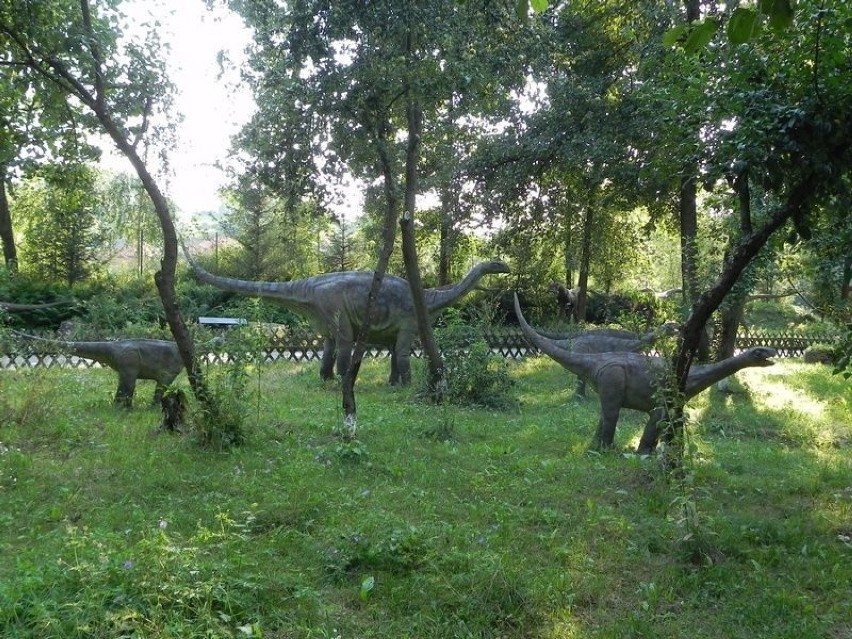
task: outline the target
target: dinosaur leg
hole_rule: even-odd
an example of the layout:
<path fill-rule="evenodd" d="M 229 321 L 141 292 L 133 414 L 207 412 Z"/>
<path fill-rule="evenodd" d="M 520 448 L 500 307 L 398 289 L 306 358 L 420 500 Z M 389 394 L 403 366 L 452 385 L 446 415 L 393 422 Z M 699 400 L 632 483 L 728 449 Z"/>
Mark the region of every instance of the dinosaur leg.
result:
<path fill-rule="evenodd" d="M 616 427 L 620 413 L 620 404 L 610 405 L 605 405 L 602 399 L 601 404 L 601 414 L 593 441 L 593 448 L 598 449 L 612 448 L 614 445 L 614 436 Z"/>
<path fill-rule="evenodd" d="M 397 380 L 392 384 L 403 386 L 408 386 L 411 382 L 411 367 L 409 353 L 396 353 L 397 363 L 396 368 L 398 373 Z"/>
<path fill-rule="evenodd" d="M 400 384 L 400 375 L 398 367 L 398 359 L 396 350 L 391 350 L 391 360 L 390 373 L 388 383 L 392 386 Z"/>
<path fill-rule="evenodd" d="M 337 338 L 337 372 L 340 377 L 344 376 L 349 368 L 352 356 L 353 342 L 351 338 L 346 338 L 339 336 Z"/>
<path fill-rule="evenodd" d="M 576 385 L 575 393 L 577 397 L 584 398 L 586 397 L 586 383 L 584 379 L 578 376 L 577 378 Z"/>
<path fill-rule="evenodd" d="M 336 351 L 335 340 L 329 336 L 324 338 L 323 352 L 320 367 L 320 376 L 322 380 L 329 380 L 334 378 L 334 367 Z"/>
<path fill-rule="evenodd" d="M 595 448 L 613 448 L 616 427 L 624 401 L 626 390 L 626 381 L 624 369 L 618 367 L 608 367 L 600 372 L 596 378 L 601 410 L 600 419 L 593 443 Z"/>
<path fill-rule="evenodd" d="M 658 434 L 657 426 L 663 415 L 663 410 L 659 408 L 653 410 L 650 414 L 638 446 L 636 453 L 642 455 L 648 455 L 654 452 L 657 444 Z"/>
<path fill-rule="evenodd" d="M 405 330 L 401 330 L 398 334 L 392 351 L 391 374 L 390 384 L 404 386 L 411 384 L 411 373 L 410 354 L 413 336 Z"/>
<path fill-rule="evenodd" d="M 123 373 L 119 373 L 119 384 L 114 399 L 114 404 L 117 406 L 121 406 L 127 408 L 131 407 L 134 394 L 135 391 L 136 379 L 135 375 Z"/>

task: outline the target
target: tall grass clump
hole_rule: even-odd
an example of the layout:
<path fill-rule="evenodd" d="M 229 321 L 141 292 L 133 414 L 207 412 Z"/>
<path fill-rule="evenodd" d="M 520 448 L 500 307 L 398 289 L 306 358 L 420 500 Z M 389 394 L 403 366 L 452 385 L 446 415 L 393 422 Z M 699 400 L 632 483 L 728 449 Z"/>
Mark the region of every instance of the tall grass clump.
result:
<path fill-rule="evenodd" d="M 502 410 L 510 410 L 516 408 L 518 404 L 515 382 L 510 375 L 505 359 L 492 353 L 485 337 L 483 319 L 470 323 L 464 323 L 458 315 L 448 313 L 446 323 L 435 331 L 435 336 L 444 361 L 446 385 L 445 399 L 450 403 Z"/>
<path fill-rule="evenodd" d="M 54 415 L 58 412 L 57 403 L 57 388 L 42 374 L 43 370 L 20 373 L 30 381 L 27 385 L 18 388 L 14 394 L 6 391 L 5 385 L 0 384 L 0 427 L 11 426 L 27 429 L 34 429 L 44 424 L 50 423 Z"/>
<path fill-rule="evenodd" d="M 265 310 L 256 299 L 253 304 L 252 323 L 238 328 L 230 329 L 223 336 L 217 336 L 206 345 L 206 350 L 211 350 L 225 364 L 207 367 L 208 380 L 212 401 L 208 407 L 199 407 L 192 419 L 193 428 L 202 446 L 218 449 L 225 449 L 245 443 L 247 436 L 245 430 L 246 420 L 253 415 L 255 423 L 259 423 L 262 406 L 261 380 L 263 364 L 265 360 L 264 350 L 268 343 L 269 334 L 265 327 Z"/>

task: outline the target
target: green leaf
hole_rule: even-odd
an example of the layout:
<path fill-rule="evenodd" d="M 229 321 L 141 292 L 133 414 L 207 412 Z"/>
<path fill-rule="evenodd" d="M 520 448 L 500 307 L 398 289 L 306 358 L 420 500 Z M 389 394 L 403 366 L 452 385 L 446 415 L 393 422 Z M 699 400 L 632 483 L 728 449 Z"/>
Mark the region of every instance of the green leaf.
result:
<path fill-rule="evenodd" d="M 375 578 L 371 575 L 362 580 L 359 592 L 359 596 L 362 601 L 366 601 L 368 598 L 375 585 Z"/>
<path fill-rule="evenodd" d="M 549 8 L 549 4 L 548 0 L 530 0 L 530 5 L 535 12 L 540 13 L 545 11 Z"/>
<path fill-rule="evenodd" d="M 674 27 L 665 32 L 662 37 L 662 44 L 667 47 L 675 46 L 681 39 L 688 30 L 688 25 L 684 24 L 679 25 Z"/>
<path fill-rule="evenodd" d="M 693 54 L 705 48 L 712 39 L 718 29 L 718 23 L 714 18 L 709 18 L 697 24 L 690 33 L 684 44 L 684 49 L 686 53 Z"/>
<path fill-rule="evenodd" d="M 750 8 L 742 7 L 738 7 L 733 13 L 727 25 L 727 35 L 730 42 L 734 44 L 742 44 L 749 41 L 758 31 L 761 25 L 760 18 L 757 12 Z"/>
<path fill-rule="evenodd" d="M 516 5 L 516 13 L 518 18 L 522 21 L 526 21 L 528 18 L 528 12 L 529 4 L 528 0 L 517 0 Z"/>

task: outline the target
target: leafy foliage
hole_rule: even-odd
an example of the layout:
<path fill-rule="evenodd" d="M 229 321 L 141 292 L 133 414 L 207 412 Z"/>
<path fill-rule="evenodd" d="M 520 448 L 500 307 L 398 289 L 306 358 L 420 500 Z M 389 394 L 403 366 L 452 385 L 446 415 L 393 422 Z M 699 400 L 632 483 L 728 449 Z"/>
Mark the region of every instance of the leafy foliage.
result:
<path fill-rule="evenodd" d="M 454 321 L 452 314 L 448 313 L 449 317 L 445 325 L 436 330 L 436 338 L 444 360 L 444 372 L 446 383 L 444 398 L 451 403 L 476 406 L 500 410 L 509 410 L 517 407 L 517 400 L 514 382 L 509 374 L 505 360 L 500 356 L 492 353 L 482 333 L 481 324 L 468 324 L 458 320 Z"/>
<path fill-rule="evenodd" d="M 838 347 L 836 353 L 836 359 L 834 372 L 843 376 L 847 380 L 852 378 L 852 322 L 846 326 L 845 336 Z"/>
<path fill-rule="evenodd" d="M 95 188 L 95 175 L 92 169 L 84 166 L 73 165 L 42 170 L 43 181 L 32 183 L 15 199 L 12 208 L 20 219 L 25 238 L 22 254 L 28 268 L 44 280 L 63 282 L 70 286 L 87 279 L 97 267 L 100 256 L 106 247 L 96 225 L 98 201 Z"/>

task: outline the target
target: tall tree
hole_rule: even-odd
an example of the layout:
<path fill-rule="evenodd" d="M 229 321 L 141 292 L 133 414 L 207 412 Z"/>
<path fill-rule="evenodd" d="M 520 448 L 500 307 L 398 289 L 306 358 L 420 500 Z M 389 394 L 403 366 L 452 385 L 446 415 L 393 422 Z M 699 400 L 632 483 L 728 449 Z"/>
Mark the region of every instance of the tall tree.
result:
<path fill-rule="evenodd" d="M 565 281 L 573 280 L 575 268 L 579 279 L 581 311 L 585 303 L 587 285 L 596 260 L 607 257 L 606 245 L 624 246 L 623 235 L 610 236 L 608 232 L 626 228 L 633 222 L 626 213 L 642 200 L 647 183 L 636 160 L 637 140 L 648 133 L 648 121 L 638 118 L 633 96 L 638 80 L 636 76 L 645 48 L 639 43 L 658 37 L 665 31 L 657 10 L 618 0 L 603 2 L 589 0 L 567 4 L 539 18 L 542 45 L 530 63 L 533 83 L 543 86 L 540 104 L 519 103 L 514 118 L 519 124 L 484 139 L 477 156 L 470 164 L 470 175 L 477 180 L 480 197 L 487 202 L 500 202 L 504 219 L 522 238 L 531 221 L 536 221 L 542 232 L 550 235 L 563 257 Z M 605 285 L 613 279 L 601 268 Z"/>
<path fill-rule="evenodd" d="M 260 1 L 232 3 L 256 33 L 251 73 L 260 105 L 256 116 L 243 133 L 239 145 L 255 159 L 251 169 L 259 180 L 277 187 L 283 195 L 299 197 L 308 192 L 321 193 L 324 175 L 345 170 L 369 183 L 379 177 L 384 181 L 386 223 L 403 222 L 404 257 L 415 303 L 425 308 L 418 286 L 419 274 L 411 234 L 419 175 L 424 165 L 419 159 L 423 134 L 444 111 L 452 98 L 459 117 L 475 112 L 477 96 L 498 85 L 501 77 L 516 79 L 519 66 L 512 56 L 500 55 L 501 31 L 494 27 L 508 23 L 515 5 L 507 2 L 472 2 L 460 5 L 439 0 L 427 2 L 394 2 L 387 0 L 366 4 L 352 0 L 331 4 L 317 0 L 277 6 Z M 421 341 L 429 353 L 432 373 L 440 369 L 438 350 L 431 346 L 431 328 L 423 313 L 417 313 L 421 321 Z M 395 230 L 385 228 L 385 240 L 376 273 L 381 278 L 384 253 L 393 247 Z M 401 197 L 401 176 L 405 176 L 405 194 Z M 494 52 L 495 56 L 482 56 L 483 51 Z"/>
<path fill-rule="evenodd" d="M 13 220 L 9 206 L 10 188 L 15 182 L 34 174 L 41 166 L 53 163 L 68 166 L 74 163 L 83 164 L 98 157 L 99 151 L 86 140 L 86 133 L 92 130 L 91 120 L 81 116 L 68 106 L 60 90 L 15 57 L 13 51 L 4 49 L 0 53 L 0 242 L 3 248 L 4 264 L 12 270 L 16 269 L 18 260 Z"/>
<path fill-rule="evenodd" d="M 163 253 L 160 270 L 154 276 L 168 323 L 187 369 L 190 384 L 198 399 L 208 410 L 215 411 L 216 405 L 206 386 L 202 371 L 195 359 L 192 341 L 179 309 L 175 291 L 175 274 L 177 259 L 177 237 L 168 202 L 160 189 L 139 148 L 140 143 L 153 140 L 160 131 L 151 126 L 152 116 L 159 113 L 169 122 L 168 113 L 172 88 L 165 76 L 163 63 L 159 55 L 161 44 L 155 30 L 150 30 L 140 39 L 125 38 L 123 30 L 127 23 L 124 17 L 111 3 L 93 5 L 87 0 L 60 0 L 50 3 L 30 2 L 26 0 L 3 0 L 0 4 L 0 47 L 16 65 L 29 68 L 64 95 L 69 109 L 95 120 L 99 128 L 131 163 L 153 204 L 163 233 Z"/>
<path fill-rule="evenodd" d="M 709 154 L 708 169 L 716 175 L 724 167 L 746 167 L 750 176 L 778 202 L 759 221 L 752 219 L 752 227 L 729 252 L 714 283 L 698 296 L 684 325 L 674 368 L 677 392 L 669 401 L 673 411 L 668 440 L 683 431 L 682 394 L 687 373 L 695 356 L 702 328 L 773 235 L 791 225 L 791 233 L 807 242 L 813 235 L 813 212 L 841 192 L 852 165 L 852 85 L 843 80 L 843 51 L 849 51 L 848 10 L 842 5 L 827 7 L 818 2 L 799 2 L 796 27 L 785 31 L 766 30 L 749 40 L 731 43 L 720 36 L 717 49 L 725 62 L 708 68 L 707 87 L 714 104 L 707 112 L 712 118 L 702 126 Z M 750 109 L 741 109 L 743 96 L 747 97 Z"/>
<path fill-rule="evenodd" d="M 89 277 L 98 267 L 105 244 L 96 223 L 100 199 L 95 187 L 96 175 L 92 168 L 79 165 L 46 167 L 40 171 L 41 179 L 31 180 L 19 189 L 12 208 L 22 222 L 25 240 L 22 253 L 27 259 L 27 270 L 37 274 L 47 281 L 61 281 L 71 287 Z"/>

